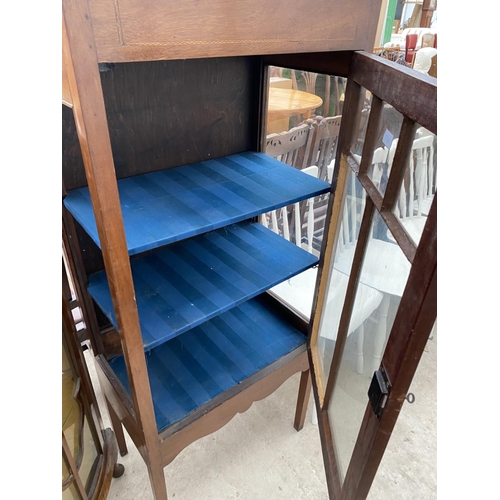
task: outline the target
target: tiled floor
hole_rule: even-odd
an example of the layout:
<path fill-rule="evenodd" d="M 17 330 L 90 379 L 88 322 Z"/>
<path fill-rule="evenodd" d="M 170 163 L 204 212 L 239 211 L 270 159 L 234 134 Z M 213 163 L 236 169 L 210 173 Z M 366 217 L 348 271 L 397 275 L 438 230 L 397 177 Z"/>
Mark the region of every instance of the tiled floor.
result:
<path fill-rule="evenodd" d="M 324 500 L 328 499 L 318 428 L 311 421 L 312 400 L 302 432 L 294 431 L 293 422 L 299 375 L 295 375 L 268 398 L 255 404 L 244 414 L 239 414 L 221 430 L 197 441 L 184 450 L 165 470 L 169 499 L 182 500 L 234 499 L 257 500 L 302 500 L 311 499 Z M 410 390 L 416 397 L 414 404 L 405 404 L 369 495 L 369 500 L 424 500 L 437 498 L 436 489 L 436 360 L 437 334 L 428 342 Z M 149 500 L 152 496 L 146 466 L 128 436 L 129 453 L 118 460 L 125 466 L 125 473 L 120 479 L 113 479 L 108 499 Z M 105 426 L 110 426 L 90 356 L 86 350 L 86 357 L 95 387 Z"/>

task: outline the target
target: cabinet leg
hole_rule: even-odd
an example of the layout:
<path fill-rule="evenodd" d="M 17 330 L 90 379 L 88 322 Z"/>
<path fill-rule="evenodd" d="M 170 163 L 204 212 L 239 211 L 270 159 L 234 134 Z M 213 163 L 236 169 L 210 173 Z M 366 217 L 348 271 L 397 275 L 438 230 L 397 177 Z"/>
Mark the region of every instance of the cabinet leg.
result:
<path fill-rule="evenodd" d="M 161 464 L 154 464 L 148 463 L 148 472 L 154 500 L 168 500 L 167 494 L 166 483 L 164 474 L 164 470 Z"/>
<path fill-rule="evenodd" d="M 304 424 L 309 400 L 311 391 L 311 380 L 310 369 L 302 372 L 300 381 L 299 388 L 296 411 L 294 424 L 294 428 L 299 431 L 303 428 Z"/>
<path fill-rule="evenodd" d="M 118 478 L 122 476 L 124 472 L 125 469 L 123 465 L 119 463 L 116 463 L 113 470 L 113 475 L 112 473 L 113 478 Z"/>
<path fill-rule="evenodd" d="M 128 451 L 123 430 L 123 427 L 119 418 L 110 404 L 106 398 L 106 403 L 111 422 L 113 429 L 117 442 L 119 451 L 121 456 L 127 455 Z"/>

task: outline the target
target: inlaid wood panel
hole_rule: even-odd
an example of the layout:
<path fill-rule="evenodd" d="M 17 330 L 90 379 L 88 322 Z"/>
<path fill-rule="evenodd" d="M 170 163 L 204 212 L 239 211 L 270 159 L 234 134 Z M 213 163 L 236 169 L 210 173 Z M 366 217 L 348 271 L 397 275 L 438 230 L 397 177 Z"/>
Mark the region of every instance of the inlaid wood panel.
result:
<path fill-rule="evenodd" d="M 204 0 L 183 1 L 171 0 L 90 0 L 89 4 L 99 60 L 109 62 L 190 58 L 279 53 L 369 49 L 373 47 L 381 0 L 275 0 L 271 2 L 267 0 Z"/>

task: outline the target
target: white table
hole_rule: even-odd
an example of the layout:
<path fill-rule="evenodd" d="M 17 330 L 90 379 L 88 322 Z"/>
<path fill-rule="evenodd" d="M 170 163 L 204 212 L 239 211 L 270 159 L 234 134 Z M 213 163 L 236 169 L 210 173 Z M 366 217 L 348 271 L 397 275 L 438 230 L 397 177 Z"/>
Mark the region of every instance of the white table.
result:
<path fill-rule="evenodd" d="M 289 307 L 306 321 L 309 321 L 310 317 L 317 275 L 317 268 L 312 268 L 272 288 L 271 291 L 276 294 L 287 303 Z M 364 368 L 363 344 L 364 340 L 364 321 L 381 305 L 385 294 L 374 288 L 360 283 L 357 292 L 358 305 L 353 309 L 349 325 L 348 335 L 358 330 L 357 357 L 357 373 L 362 375 Z M 337 271 L 334 267 L 329 284 L 329 288 L 326 294 L 326 302 L 320 330 L 321 337 L 335 341 L 342 311 L 349 278 L 347 273 Z"/>

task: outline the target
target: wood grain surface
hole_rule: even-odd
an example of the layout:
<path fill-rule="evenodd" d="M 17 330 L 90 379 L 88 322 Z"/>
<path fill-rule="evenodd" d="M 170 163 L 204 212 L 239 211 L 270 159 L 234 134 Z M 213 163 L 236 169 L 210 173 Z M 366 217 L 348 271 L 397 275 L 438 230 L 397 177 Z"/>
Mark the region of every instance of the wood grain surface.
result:
<path fill-rule="evenodd" d="M 251 2 L 230 0 L 179 2 L 171 0 L 90 0 L 98 57 L 100 62 L 119 62 L 143 60 L 175 59 L 240 55 L 343 50 L 354 49 L 361 50 L 373 47 L 380 4 L 380 0 L 352 0 L 348 2 L 341 0 L 297 0 L 290 2 L 283 0 L 255 0 Z"/>

